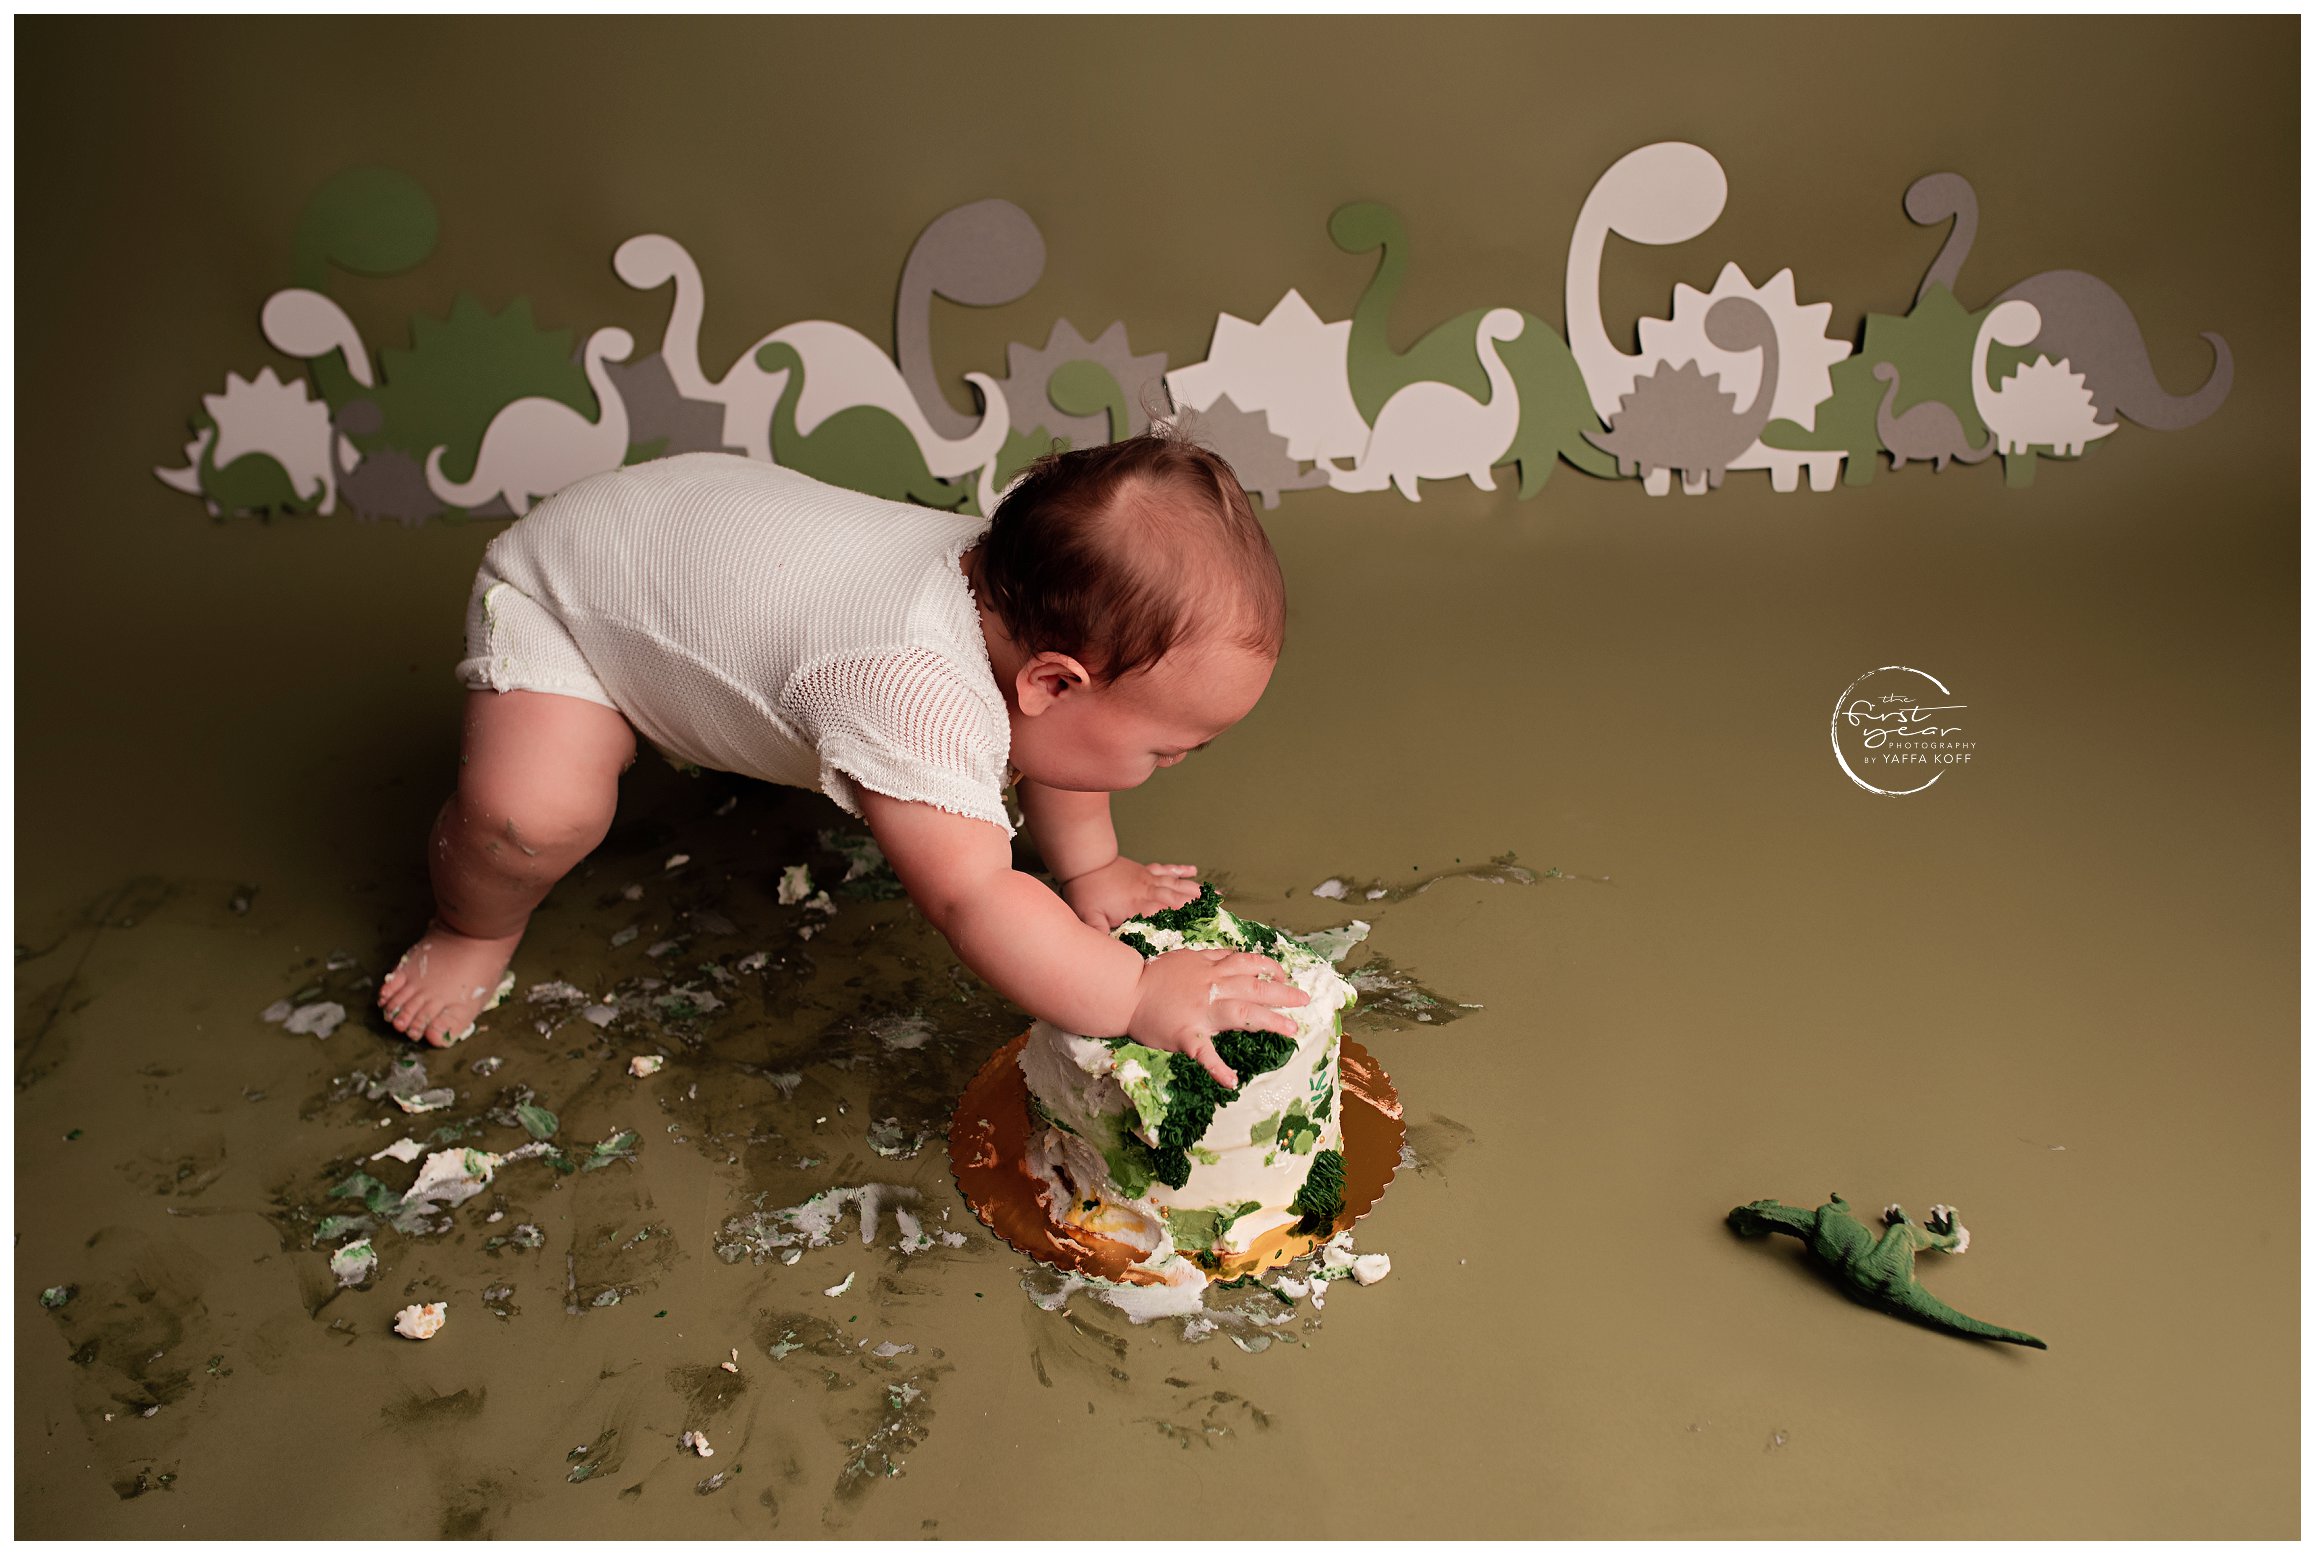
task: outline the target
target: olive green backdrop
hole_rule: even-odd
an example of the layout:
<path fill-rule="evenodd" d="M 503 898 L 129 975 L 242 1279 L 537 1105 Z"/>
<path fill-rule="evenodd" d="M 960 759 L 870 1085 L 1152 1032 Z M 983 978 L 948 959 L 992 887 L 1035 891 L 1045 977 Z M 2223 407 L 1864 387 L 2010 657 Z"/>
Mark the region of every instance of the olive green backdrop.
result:
<path fill-rule="evenodd" d="M 1400 343 L 1467 307 L 1509 303 L 1562 323 L 1566 238 L 1586 191 L 1616 157 L 1654 139 L 1690 139 L 1715 153 L 1730 179 L 1726 212 L 1700 239 L 1661 249 L 1611 239 L 1603 268 L 1603 317 L 1667 316 L 1674 281 L 1706 286 L 1725 260 L 1759 283 L 1789 265 L 1803 301 L 1830 300 L 1833 336 L 1907 303 L 1944 235 L 1903 217 L 1902 191 L 1924 171 L 1959 170 L 1975 183 L 1983 221 L 1963 279 L 1971 302 L 2046 268 L 2086 268 L 2130 301 L 2165 386 L 2184 391 L 2209 370 L 2201 329 L 2226 334 L 2238 357 L 2234 394 L 2213 419 L 2180 435 L 2125 427 L 2081 466 L 2044 465 L 2028 493 L 1906 472 L 1909 496 L 1990 504 L 2039 531 L 2076 524 L 2085 551 L 2135 527 L 2280 564 L 2294 531 L 2252 496 L 2263 473 L 2287 489 L 2296 436 L 2295 101 L 2288 21 L 1697 19 L 918 19 L 20 20 L 17 267 L 21 716 L 29 730 L 139 731 L 73 775 L 28 762 L 24 794 L 145 779 L 123 756 L 246 738 L 250 665 L 289 657 L 318 698 L 356 695 L 344 676 L 405 646 L 440 657 L 457 649 L 456 585 L 487 535 L 331 522 L 217 527 L 149 472 L 181 461 L 185 420 L 231 369 L 293 371 L 256 329 L 262 299 L 285 283 L 303 200 L 343 166 L 382 161 L 418 177 L 441 212 L 437 252 L 411 274 L 335 288 L 372 346 L 406 343 L 409 318 L 469 289 L 494 308 L 527 294 L 542 325 L 584 332 L 616 322 L 654 350 L 668 299 L 620 284 L 609 255 L 627 235 L 663 230 L 688 245 L 710 288 L 700 356 L 721 364 L 778 323 L 823 316 L 887 341 L 901 262 L 924 223 L 962 200 L 1000 194 L 1027 209 L 1047 239 L 1045 278 L 1019 303 L 982 311 L 934 301 L 934 343 L 955 403 L 971 408 L 961 376 L 1066 316 L 1088 332 L 1123 317 L 1137 349 L 1201 361 L 1217 311 L 1257 318 L 1292 284 L 1328 319 L 1347 317 L 1374 263 L 1332 247 L 1325 217 L 1346 199 L 1381 198 L 1406 219 L 1414 262 L 1395 314 Z M 1606 504 L 1644 524 L 1681 510 L 1561 466 L 1546 493 L 1521 506 L 1447 482 L 1393 517 L 1411 528 L 1481 511 L 1529 528 Z M 1732 477 L 1775 522 L 1865 517 L 1853 490 L 1770 499 L 1756 471 Z M 283 840 L 271 806 L 247 797 L 203 837 L 261 851 Z M 2156 479 L 2195 495 L 2193 510 L 2082 503 L 2102 477 L 2135 494 Z M 117 831 L 69 843 L 85 866 L 146 848 Z M 1286 499 L 1303 523 L 1354 509 L 1354 498 L 1320 491 Z M 169 696 L 152 697 L 151 642 L 165 642 Z M 24 838 L 30 873 L 56 862 L 49 835 Z M 438 705 L 446 682 L 431 663 L 410 693 Z"/>
<path fill-rule="evenodd" d="M 1207 1532 L 1179 1493 L 1156 1525 L 1121 1451 L 1285 1533 L 2265 1535 L 2297 1532 L 2295 1134 L 2298 21 L 2293 18 L 407 19 L 20 18 L 17 22 L 16 847 L 19 943 L 65 948 L 20 970 L 17 1302 L 19 1530 L 56 1535 L 675 1531 L 688 1487 L 634 1509 L 544 1463 L 509 1521 L 485 1485 L 465 1522 L 361 1473 L 367 1404 L 335 1435 L 302 1403 L 341 1385 L 334 1343 L 194 1395 L 211 1425 L 105 1422 L 34 1290 L 71 1274 L 95 1225 L 207 1237 L 210 1303 L 275 1276 L 259 1221 L 172 1219 L 116 1158 L 181 1125 L 238 1141 L 255 1065 L 293 1108 L 359 1037 L 318 1058 L 249 1020 L 300 956 L 349 942 L 383 955 L 423 917 L 420 838 L 452 770 L 461 608 L 490 525 L 214 522 L 150 473 L 178 462 L 199 397 L 279 359 L 256 329 L 310 191 L 348 164 L 391 164 L 434 196 L 442 240 L 415 272 L 335 290 L 373 348 L 464 290 L 579 334 L 615 322 L 655 349 L 667 301 L 620 285 L 609 256 L 631 234 L 677 236 L 707 277 L 702 359 L 720 365 L 779 323 L 828 317 L 885 341 L 908 244 L 943 209 L 1002 195 L 1043 229 L 1045 277 L 1003 309 L 934 305 L 933 344 L 951 393 L 1062 318 L 1197 362 L 1220 310 L 1258 319 L 1289 286 L 1344 319 L 1372 270 L 1328 241 L 1327 214 L 1352 198 L 1391 203 L 1412 235 L 1398 344 L 1464 309 L 1506 303 L 1561 322 L 1568 228 L 1599 173 L 1642 143 L 1693 140 L 1727 170 L 1726 213 L 1692 243 L 1608 246 L 1601 309 L 1618 336 L 1733 260 L 1756 285 L 1786 266 L 1849 338 L 1866 310 L 1902 313 L 1943 236 L 1901 212 L 1914 177 L 1962 172 L 1981 203 L 1964 302 L 2053 267 L 2090 270 L 2129 300 L 2166 388 L 2201 382 L 2213 329 L 2235 350 L 2233 397 L 2208 423 L 2168 436 L 2127 425 L 2092 456 L 2005 492 L 1997 465 L 1777 497 L 1754 471 L 1697 500 L 1559 470 L 1535 501 L 1432 482 L 1423 500 L 1297 492 L 1269 517 L 1295 596 L 1287 660 L 1244 733 L 1119 804 L 1129 847 L 1229 868 L 1258 911 L 1315 927 L 1284 888 L 1512 849 L 1614 887 L 1431 894 L 1374 940 L 1485 1014 L 1382 1052 L 1411 1102 L 1477 1131 L 1450 1180 L 1401 1183 L 1372 1229 L 1401 1272 L 1328 1306 L 1328 1344 L 1265 1371 L 1275 1431 L 1192 1451 L 1102 1402 L 1103 1497 L 1054 1502 L 1075 1471 L 1000 1460 L 1091 1451 L 1074 1397 L 952 1393 L 933 1437 L 846 1527 L 881 1534 Z M 2049 1355 L 1985 1357 L 1859 1312 L 1713 1224 L 1742 1198 L 1973 1198 L 1979 1247 L 1926 1276 L 1958 1306 L 2050 1337 Z M 1983 707 L 1984 762 L 1916 800 L 1867 799 L 1833 769 L 1822 720 L 1843 683 L 1884 662 L 1920 664 Z M 952 1340 L 960 1376 L 1028 1376 L 1009 1307 L 987 1358 Z M 143 930 L 98 930 L 126 881 L 173 900 Z M 502 1437 L 529 1384 L 503 1377 L 471 1432 Z M 252 1444 L 266 1431 L 312 1436 L 288 1479 Z M 206 1202 L 260 1206 L 269 1182 L 246 1169 Z M 140 1465 L 167 1462 L 170 1493 L 122 1499 Z M 264 886 L 246 925 L 223 906 L 236 882 Z M 169 910 L 207 936 L 158 952 Z"/>

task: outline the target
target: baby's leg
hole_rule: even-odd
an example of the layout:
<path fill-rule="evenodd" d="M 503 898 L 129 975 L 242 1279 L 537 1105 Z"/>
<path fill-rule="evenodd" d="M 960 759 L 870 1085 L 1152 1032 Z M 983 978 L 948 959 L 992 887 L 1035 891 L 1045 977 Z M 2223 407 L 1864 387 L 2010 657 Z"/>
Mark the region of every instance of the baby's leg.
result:
<path fill-rule="evenodd" d="M 551 887 L 604 838 L 614 814 L 619 776 L 635 758 L 635 736 L 620 713 L 592 701 L 545 692 L 478 690 L 466 696 L 458 786 L 437 817 L 429 843 L 429 864 L 437 911 L 427 931 L 380 985 L 379 1004 L 396 1030 L 442 1047 L 473 1022 L 508 966 L 531 913 Z"/>

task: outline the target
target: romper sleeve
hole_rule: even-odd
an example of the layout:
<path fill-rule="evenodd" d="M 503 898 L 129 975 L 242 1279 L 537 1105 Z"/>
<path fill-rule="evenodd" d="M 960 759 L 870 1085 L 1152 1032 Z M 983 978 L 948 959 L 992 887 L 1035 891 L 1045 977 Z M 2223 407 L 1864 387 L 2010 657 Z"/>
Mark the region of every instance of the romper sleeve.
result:
<path fill-rule="evenodd" d="M 858 792 L 863 788 L 898 799 L 923 803 L 999 826 L 1009 838 L 1015 832 L 1003 798 L 1009 760 L 1009 723 L 993 685 L 979 684 L 950 659 L 928 648 L 910 647 L 879 652 L 843 654 L 805 666 L 782 696 L 783 710 L 812 741 L 820 761 L 820 788 L 850 815 L 862 815 Z"/>

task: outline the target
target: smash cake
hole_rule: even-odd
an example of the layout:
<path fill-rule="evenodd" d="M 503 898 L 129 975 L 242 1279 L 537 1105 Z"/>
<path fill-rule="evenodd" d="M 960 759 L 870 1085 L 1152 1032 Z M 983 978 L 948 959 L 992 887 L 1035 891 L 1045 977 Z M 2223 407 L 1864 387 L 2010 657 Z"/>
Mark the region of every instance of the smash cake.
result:
<path fill-rule="evenodd" d="M 1195 1289 L 1275 1232 L 1328 1236 L 1344 1200 L 1339 1067 L 1342 1014 L 1357 994 L 1325 955 L 1287 934 L 1227 911 L 1210 883 L 1185 907 L 1130 919 L 1112 932 L 1146 958 L 1185 947 L 1252 951 L 1277 961 L 1310 1002 L 1284 1011 L 1296 1025 L 1294 1037 L 1259 1031 L 1221 1032 L 1214 1044 L 1240 1085 L 1225 1091 L 1195 1059 L 1117 1038 L 1084 1038 L 1039 1019 L 1030 1029 L 1019 1058 L 1031 1115 L 1025 1162 L 1049 1218 L 1064 1231 L 1093 1233 L 1136 1249 L 1141 1280 Z"/>

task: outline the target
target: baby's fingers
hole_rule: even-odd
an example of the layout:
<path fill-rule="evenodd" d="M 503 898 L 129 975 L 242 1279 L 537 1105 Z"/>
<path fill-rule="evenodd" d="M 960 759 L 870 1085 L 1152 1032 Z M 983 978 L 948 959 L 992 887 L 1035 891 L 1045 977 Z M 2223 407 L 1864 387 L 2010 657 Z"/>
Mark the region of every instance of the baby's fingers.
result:
<path fill-rule="evenodd" d="M 1282 1037 L 1299 1037 L 1301 1029 L 1283 1009 L 1273 1009 L 1268 1001 L 1277 994 L 1263 983 L 1240 983 L 1244 993 L 1222 993 L 1221 983 L 1206 983 L 1206 1004 L 1211 1004 L 1219 1029 L 1228 1032 L 1277 1032 Z"/>
<path fill-rule="evenodd" d="M 1279 987 L 1294 988 L 1291 978 L 1282 965 L 1272 958 L 1252 952 L 1228 952 L 1226 961 L 1218 965 L 1218 970 L 1231 974 L 1257 978 Z M 1307 994 L 1302 999 L 1287 1001 L 1293 1003 L 1307 1002 Z"/>
<path fill-rule="evenodd" d="M 1238 1086 L 1237 1077 L 1220 1056 L 1210 1036 L 1201 1034 L 1192 1038 L 1182 1051 L 1195 1059 L 1224 1089 L 1235 1090 Z"/>
<path fill-rule="evenodd" d="M 1186 878 L 1195 877 L 1198 867 L 1192 864 L 1153 864 L 1145 866 L 1152 875 Z"/>

